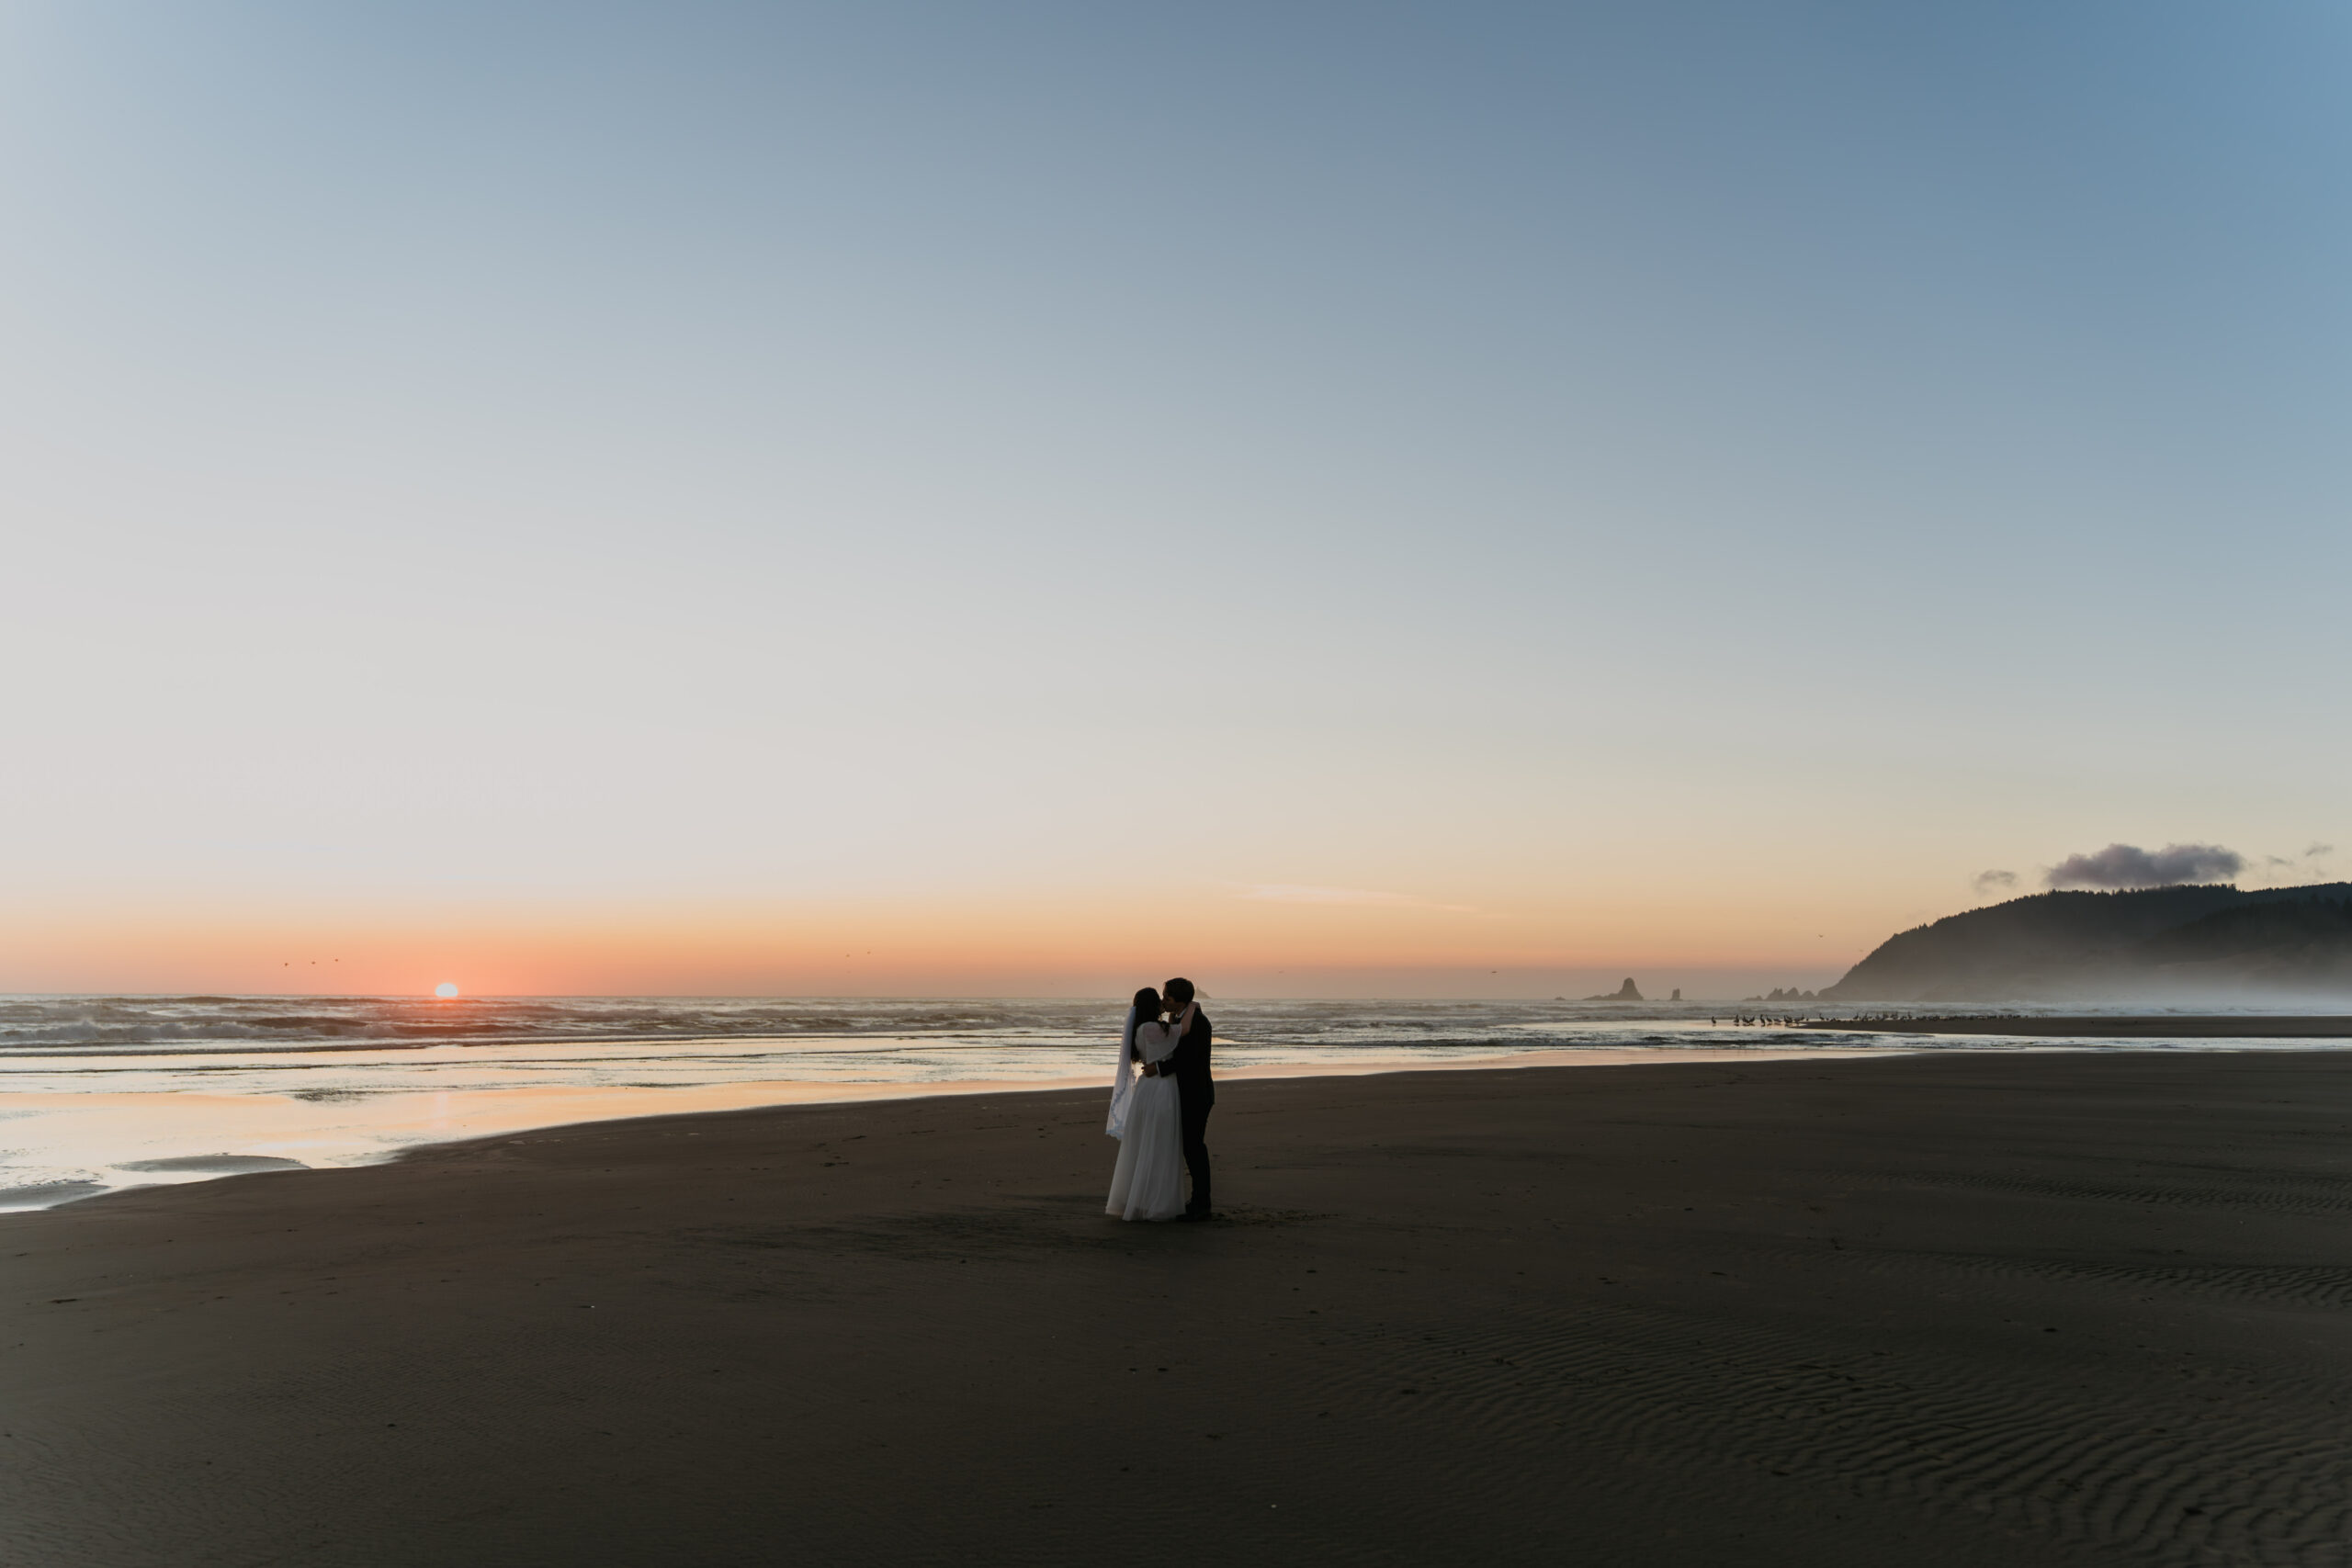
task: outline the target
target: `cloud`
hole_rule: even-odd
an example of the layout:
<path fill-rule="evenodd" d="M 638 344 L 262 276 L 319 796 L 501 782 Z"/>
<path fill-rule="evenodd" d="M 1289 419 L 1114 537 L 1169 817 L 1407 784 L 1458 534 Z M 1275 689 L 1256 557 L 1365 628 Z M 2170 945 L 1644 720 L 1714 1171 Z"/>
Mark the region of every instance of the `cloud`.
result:
<path fill-rule="evenodd" d="M 2046 884 L 2052 888 L 2085 887 L 2124 889 L 2231 880 L 2244 873 L 2245 858 L 2223 847 L 2201 844 L 2171 844 L 2152 852 L 2132 845 L 2112 843 L 2096 853 L 2072 855 L 2046 874 Z"/>
<path fill-rule="evenodd" d="M 2327 843 L 2313 842 L 2302 852 L 2306 859 L 2320 859 L 2333 854 L 2335 847 Z"/>
<path fill-rule="evenodd" d="M 1440 903 L 1408 895 L 1380 891 L 1280 884 L 1244 885 L 1237 895 L 1246 900 L 1311 905 L 1430 909 L 1453 912 L 1474 912 L 1471 907 Z"/>
<path fill-rule="evenodd" d="M 1973 878 L 1973 886 L 1977 895 L 1984 896 L 1997 891 L 2011 889 L 2018 886 L 2019 879 L 2015 873 L 2006 870 L 1994 869 L 1982 872 Z"/>

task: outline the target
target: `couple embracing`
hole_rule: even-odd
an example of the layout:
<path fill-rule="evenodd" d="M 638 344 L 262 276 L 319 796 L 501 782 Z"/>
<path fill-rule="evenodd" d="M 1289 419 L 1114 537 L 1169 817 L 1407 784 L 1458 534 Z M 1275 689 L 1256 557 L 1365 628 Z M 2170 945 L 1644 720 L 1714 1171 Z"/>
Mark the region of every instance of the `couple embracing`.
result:
<path fill-rule="evenodd" d="M 1193 983 L 1181 977 L 1170 980 L 1162 990 L 1138 990 L 1125 1021 L 1116 1066 L 1106 1133 L 1121 1141 L 1106 1212 L 1124 1220 L 1211 1220 L 1211 1174 L 1204 1134 L 1216 1095 L 1210 1070 L 1212 1037 L 1210 1020 L 1198 1010 Z M 1188 1166 L 1192 1179 L 1191 1199 L 1185 1202 L 1183 1170 Z"/>

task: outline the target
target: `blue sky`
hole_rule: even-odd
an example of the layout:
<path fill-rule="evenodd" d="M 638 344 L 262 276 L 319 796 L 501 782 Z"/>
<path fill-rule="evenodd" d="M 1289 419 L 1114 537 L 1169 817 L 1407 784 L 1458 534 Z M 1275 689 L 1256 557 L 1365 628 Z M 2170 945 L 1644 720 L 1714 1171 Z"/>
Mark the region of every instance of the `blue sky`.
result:
<path fill-rule="evenodd" d="M 1091 985 L 1103 956 L 1192 950 L 1243 971 L 1583 973 L 1639 962 L 1826 980 L 1891 929 L 1967 904 L 1977 872 L 2035 869 L 2115 840 L 2222 842 L 2257 859 L 2346 838 L 2337 644 L 2346 553 L 2351 18 L 2331 6 L 119 6 L 0 10 L 0 497 L 17 590 L 0 646 L 19 763 L 0 779 L 0 932 L 22 932 L 0 986 L 230 984 L 291 930 L 405 953 L 452 931 L 488 954 L 594 928 L 603 958 L 729 933 L 696 986 L 764 989 Z M 897 968 L 825 970 L 813 932 L 852 928 L 910 939 Z M 585 957 L 515 970 L 573 989 Z M 650 960 L 616 988 L 685 984 Z"/>

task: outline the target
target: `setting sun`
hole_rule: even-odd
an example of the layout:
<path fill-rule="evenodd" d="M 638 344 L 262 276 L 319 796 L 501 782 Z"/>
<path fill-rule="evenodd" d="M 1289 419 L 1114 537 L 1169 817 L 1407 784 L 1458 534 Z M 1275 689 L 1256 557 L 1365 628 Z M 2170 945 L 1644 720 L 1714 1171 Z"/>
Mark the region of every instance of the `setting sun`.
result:
<path fill-rule="evenodd" d="M 434 992 L 435 997 L 444 999 L 454 999 L 459 995 L 459 988 L 454 982 L 445 981 L 435 986 Z"/>

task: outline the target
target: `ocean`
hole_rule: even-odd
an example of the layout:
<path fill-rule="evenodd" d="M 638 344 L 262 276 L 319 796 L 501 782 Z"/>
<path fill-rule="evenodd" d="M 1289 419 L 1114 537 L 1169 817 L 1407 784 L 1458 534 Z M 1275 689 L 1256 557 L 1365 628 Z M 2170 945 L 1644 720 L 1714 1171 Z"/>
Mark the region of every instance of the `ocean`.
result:
<path fill-rule="evenodd" d="M 367 1164 L 419 1145 L 574 1122 L 811 1101 L 1107 1083 L 1125 1004 L 1114 1000 L 561 998 L 457 999 L 233 996 L 45 996 L 0 998 L 0 1209 L 41 1208 L 135 1185 L 197 1180 L 242 1171 Z M 1681 1053 L 2023 1048 L 2019 1043 L 1883 1032 L 1869 1036 L 1734 1021 L 1732 1003 L 1648 1004 L 1515 1001 L 1267 1001 L 1211 998 L 1220 1074 L 1312 1073 L 1471 1065 L 1545 1053 Z M 1837 1008 L 1765 1009 L 1751 1004 L 1736 1011 L 1835 1016 Z M 2098 1040 L 2086 1049 L 2182 1043 Z"/>

